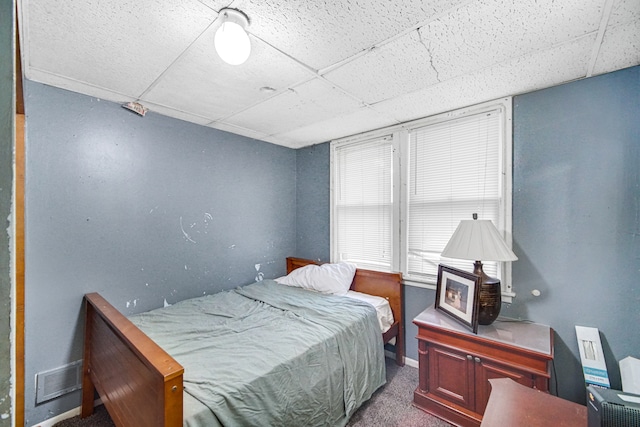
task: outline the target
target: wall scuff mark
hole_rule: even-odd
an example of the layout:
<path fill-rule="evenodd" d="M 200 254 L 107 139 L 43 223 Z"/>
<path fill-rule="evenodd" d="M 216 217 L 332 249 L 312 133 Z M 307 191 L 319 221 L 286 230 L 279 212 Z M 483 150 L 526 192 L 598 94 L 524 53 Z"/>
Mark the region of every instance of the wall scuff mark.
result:
<path fill-rule="evenodd" d="M 255 264 L 255 268 L 258 273 L 256 277 L 255 278 L 256 282 L 259 282 L 263 280 L 264 278 L 264 273 L 262 272 L 260 272 L 261 264 L 257 263 L 259 264 Z"/>
<path fill-rule="evenodd" d="M 209 222 L 213 221 L 213 218 L 211 214 L 206 212 L 205 212 L 204 216 L 204 220 L 205 228 L 208 227 L 209 223 Z"/>
<path fill-rule="evenodd" d="M 180 224 L 181 230 L 185 238 L 189 241 L 193 243 L 197 243 L 197 242 L 193 240 L 190 236 L 185 230 L 183 224 L 183 219 L 181 215 L 180 217 Z"/>

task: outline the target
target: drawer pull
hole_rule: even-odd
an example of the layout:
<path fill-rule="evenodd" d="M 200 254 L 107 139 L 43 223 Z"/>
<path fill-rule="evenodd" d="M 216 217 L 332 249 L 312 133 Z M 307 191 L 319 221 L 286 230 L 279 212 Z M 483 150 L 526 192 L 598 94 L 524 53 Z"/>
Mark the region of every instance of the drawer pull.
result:
<path fill-rule="evenodd" d="M 476 358 L 474 359 L 476 363 L 480 363 L 481 361 L 482 360 L 478 357 L 474 357 Z"/>

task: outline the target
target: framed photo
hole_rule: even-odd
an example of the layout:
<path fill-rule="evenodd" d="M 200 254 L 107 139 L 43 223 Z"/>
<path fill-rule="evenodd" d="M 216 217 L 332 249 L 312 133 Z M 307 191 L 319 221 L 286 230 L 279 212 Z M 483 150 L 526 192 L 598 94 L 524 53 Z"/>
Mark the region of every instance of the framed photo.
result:
<path fill-rule="evenodd" d="M 478 275 L 440 264 L 438 270 L 438 274 L 436 294 L 435 308 L 442 311 L 468 327 L 475 333 L 477 333 L 478 321 L 480 278 Z"/>

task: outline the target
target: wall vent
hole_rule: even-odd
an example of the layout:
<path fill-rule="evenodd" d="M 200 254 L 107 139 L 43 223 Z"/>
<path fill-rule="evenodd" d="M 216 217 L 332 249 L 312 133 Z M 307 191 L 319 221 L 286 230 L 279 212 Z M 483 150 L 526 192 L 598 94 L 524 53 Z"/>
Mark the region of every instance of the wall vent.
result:
<path fill-rule="evenodd" d="M 36 374 L 36 403 L 38 404 L 52 399 L 81 388 L 82 378 L 82 359 L 51 370 L 41 372 Z"/>

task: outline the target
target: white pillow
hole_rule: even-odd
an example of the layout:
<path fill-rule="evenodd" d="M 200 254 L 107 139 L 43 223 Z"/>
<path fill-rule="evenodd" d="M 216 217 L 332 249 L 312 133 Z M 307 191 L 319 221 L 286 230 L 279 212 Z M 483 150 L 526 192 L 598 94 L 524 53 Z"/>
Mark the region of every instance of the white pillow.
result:
<path fill-rule="evenodd" d="M 311 264 L 295 269 L 286 276 L 275 279 L 278 283 L 290 286 L 303 288 L 329 294 L 341 295 L 345 295 L 351 286 L 356 269 L 356 265 L 346 262 L 339 263 L 316 265 Z"/>

